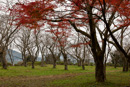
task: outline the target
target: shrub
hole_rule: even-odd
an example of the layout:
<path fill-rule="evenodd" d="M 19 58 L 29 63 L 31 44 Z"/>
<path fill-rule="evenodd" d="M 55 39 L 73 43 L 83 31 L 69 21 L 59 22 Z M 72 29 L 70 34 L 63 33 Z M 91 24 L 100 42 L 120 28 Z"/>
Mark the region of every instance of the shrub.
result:
<path fill-rule="evenodd" d="M 40 67 L 41 63 L 40 61 L 39 61 L 35 61 L 34 65 L 39 65 Z M 32 65 L 32 62 L 28 62 L 27 65 L 30 66 Z"/>
<path fill-rule="evenodd" d="M 12 66 L 12 65 L 9 61 L 7 64 L 8 66 Z"/>
<path fill-rule="evenodd" d="M 10 62 L 7 62 L 8 67 L 9 66 L 13 66 L 12 65 Z M 1 66 L 2 66 L 1 62 L 0 65 Z"/>
<path fill-rule="evenodd" d="M 110 66 L 115 66 L 111 63 L 109 62 L 105 65 Z"/>
<path fill-rule="evenodd" d="M 16 64 L 13 65 L 15 66 L 22 66 L 23 64 L 23 62 L 21 61 Z"/>
<path fill-rule="evenodd" d="M 62 65 L 64 65 L 64 62 L 62 61 L 57 61 L 57 64 Z"/>
<path fill-rule="evenodd" d="M 88 63 L 85 63 L 85 66 L 88 66 Z"/>
<path fill-rule="evenodd" d="M 21 61 L 19 62 L 13 66 L 22 66 L 23 64 L 23 62 Z M 35 61 L 34 65 L 41 65 L 41 62 L 39 61 Z M 30 66 L 32 65 L 32 62 L 27 62 L 27 65 Z"/>
<path fill-rule="evenodd" d="M 88 64 L 91 66 L 92 66 L 95 64 L 93 63 Z"/>
<path fill-rule="evenodd" d="M 68 65 L 74 65 L 71 61 Z"/>

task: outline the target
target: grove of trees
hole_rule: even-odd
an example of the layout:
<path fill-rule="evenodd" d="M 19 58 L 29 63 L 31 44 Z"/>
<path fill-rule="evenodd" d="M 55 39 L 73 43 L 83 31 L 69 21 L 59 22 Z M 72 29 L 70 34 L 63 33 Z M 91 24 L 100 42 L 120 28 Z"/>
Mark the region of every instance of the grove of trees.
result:
<path fill-rule="evenodd" d="M 129 49 L 130 49 L 129 45 L 130 11 L 130 0 L 27 0 L 18 1 L 10 6 L 5 6 L 6 11 L 3 12 L 6 13 L 1 15 L 0 22 L 0 30 L 1 28 L 0 35 L 0 58 L 4 69 L 7 69 L 7 66 L 5 56 L 4 57 L 6 51 L 9 47 L 9 45 L 13 44 L 13 46 L 19 50 L 22 54 L 22 58 L 25 68 L 27 65 L 27 55 L 31 56 L 32 68 L 34 68 L 34 64 L 40 52 L 42 56 L 42 62 L 41 66 L 44 66 L 45 55 L 52 54 L 53 58 L 53 68 L 56 68 L 56 64 L 57 60 L 61 54 L 63 55 L 65 70 L 68 70 L 68 64 L 67 59 L 68 61 L 67 54 L 73 56 L 76 60 L 81 61 L 82 67 L 85 70 L 84 64 L 85 60 L 86 60 L 91 56 L 93 57 L 95 64 L 95 77 L 97 82 L 105 82 L 106 78 L 106 63 L 109 56 L 111 54 L 110 51 L 117 50 L 122 56 L 123 67 L 123 71 L 128 71 L 128 66 L 130 62 Z M 11 4 L 8 0 L 7 5 Z M 1 18 L 5 17 L 4 20 Z M 0 10 L 3 11 L 3 9 Z"/>

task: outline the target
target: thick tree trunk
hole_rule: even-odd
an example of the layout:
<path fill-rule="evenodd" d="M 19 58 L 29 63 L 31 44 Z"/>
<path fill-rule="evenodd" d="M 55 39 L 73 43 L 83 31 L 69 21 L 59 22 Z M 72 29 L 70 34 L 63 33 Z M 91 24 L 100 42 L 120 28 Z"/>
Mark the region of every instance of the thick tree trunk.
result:
<path fill-rule="evenodd" d="M 116 64 L 114 64 L 114 68 L 117 68 Z"/>
<path fill-rule="evenodd" d="M 56 68 L 56 60 L 57 59 L 53 58 L 53 68 Z"/>
<path fill-rule="evenodd" d="M 128 69 L 130 72 L 130 63 L 128 63 Z"/>
<path fill-rule="evenodd" d="M 85 70 L 84 58 L 82 61 L 82 69 Z"/>
<path fill-rule="evenodd" d="M 64 58 L 64 66 L 65 64 L 64 70 L 68 70 L 68 66 L 67 55 L 65 54 L 63 54 Z"/>
<path fill-rule="evenodd" d="M 129 67 L 128 61 L 124 59 L 123 64 L 123 72 L 128 72 L 128 65 Z"/>
<path fill-rule="evenodd" d="M 126 68 L 127 73 L 129 69 L 129 63 L 127 61 Z"/>
<path fill-rule="evenodd" d="M 117 68 L 117 63 L 115 59 L 114 62 L 114 68 Z"/>
<path fill-rule="evenodd" d="M 68 70 L 68 68 L 67 61 L 64 61 L 64 66 L 65 64 L 64 70 Z M 65 58 L 65 60 L 66 60 L 66 59 Z"/>
<path fill-rule="evenodd" d="M 0 56 L 3 69 L 7 69 L 7 65 L 6 56 L 4 53 L 5 52 L 0 52 Z"/>
<path fill-rule="evenodd" d="M 105 74 L 105 69 L 104 71 L 105 68 L 103 58 L 96 58 L 95 69 L 95 77 L 97 82 L 105 82 L 106 77 Z"/>
<path fill-rule="evenodd" d="M 104 64 L 104 78 L 106 81 L 106 61 Z"/>

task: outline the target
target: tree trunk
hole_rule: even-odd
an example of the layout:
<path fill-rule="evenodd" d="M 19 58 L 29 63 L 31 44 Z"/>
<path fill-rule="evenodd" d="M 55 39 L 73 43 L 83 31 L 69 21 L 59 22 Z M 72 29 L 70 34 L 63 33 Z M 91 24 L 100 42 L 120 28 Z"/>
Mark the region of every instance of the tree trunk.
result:
<path fill-rule="evenodd" d="M 105 69 L 104 71 L 105 67 L 103 63 L 104 63 L 102 56 L 101 59 L 99 56 L 97 59 L 96 57 L 96 61 L 95 66 L 96 64 L 95 69 L 95 77 L 97 82 L 105 82 L 105 77 L 106 79 L 105 73 Z"/>
<path fill-rule="evenodd" d="M 42 57 L 41 62 L 41 67 L 45 66 L 44 63 L 44 57 Z"/>
<path fill-rule="evenodd" d="M 0 56 L 3 69 L 7 69 L 7 65 L 6 56 L 4 53 L 5 52 L 0 52 Z"/>
<path fill-rule="evenodd" d="M 85 70 L 84 59 L 82 61 L 82 69 Z"/>
<path fill-rule="evenodd" d="M 12 50 L 8 50 L 8 54 L 11 61 L 12 66 L 14 66 L 14 61 L 13 57 Z"/>
<path fill-rule="evenodd" d="M 80 62 L 77 58 L 77 64 L 79 67 L 80 65 L 81 67 Z"/>
<path fill-rule="evenodd" d="M 12 59 L 11 62 L 12 66 L 14 66 L 14 61 Z"/>
<path fill-rule="evenodd" d="M 128 65 L 129 67 L 128 62 L 125 58 L 123 61 L 123 72 L 128 72 Z"/>
<path fill-rule="evenodd" d="M 106 81 L 106 62 L 105 60 L 104 67 L 104 78 Z"/>
<path fill-rule="evenodd" d="M 130 72 L 130 63 L 128 63 L 128 69 Z"/>
<path fill-rule="evenodd" d="M 27 61 L 24 59 L 23 63 L 24 67 L 27 67 Z"/>
<path fill-rule="evenodd" d="M 53 68 L 56 68 L 56 60 L 57 59 L 53 58 Z"/>
<path fill-rule="evenodd" d="M 129 69 L 129 63 L 127 61 L 126 68 L 127 73 Z"/>
<path fill-rule="evenodd" d="M 63 54 L 64 58 L 64 66 L 65 64 L 64 70 L 68 70 L 68 66 L 66 65 L 68 65 L 67 56 L 66 54 Z"/>
<path fill-rule="evenodd" d="M 82 60 L 81 59 L 79 60 L 77 59 L 78 66 L 80 67 L 82 64 Z"/>
<path fill-rule="evenodd" d="M 114 62 L 114 68 L 117 68 L 117 63 L 115 59 Z"/>
<path fill-rule="evenodd" d="M 35 68 L 34 63 L 36 62 L 32 61 L 32 69 L 34 69 Z"/>
<path fill-rule="evenodd" d="M 117 68 L 116 64 L 114 64 L 114 68 Z"/>

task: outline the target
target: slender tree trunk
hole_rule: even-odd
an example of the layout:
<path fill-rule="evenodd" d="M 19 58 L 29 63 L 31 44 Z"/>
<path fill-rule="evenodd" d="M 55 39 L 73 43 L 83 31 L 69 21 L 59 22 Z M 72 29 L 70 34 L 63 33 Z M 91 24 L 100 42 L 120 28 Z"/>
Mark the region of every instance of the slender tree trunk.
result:
<path fill-rule="evenodd" d="M 82 69 L 85 70 L 84 58 L 82 61 Z"/>
<path fill-rule="evenodd" d="M 68 68 L 67 64 L 68 66 L 67 62 L 67 58 L 65 58 L 64 61 L 64 65 L 65 65 L 64 69 L 67 70 L 68 70 Z"/>
<path fill-rule="evenodd" d="M 8 50 L 8 54 L 11 61 L 12 66 L 14 66 L 14 61 L 13 57 L 12 50 Z"/>
<path fill-rule="evenodd" d="M 115 59 L 114 62 L 114 68 L 117 68 L 117 63 Z"/>
<path fill-rule="evenodd" d="M 27 62 L 25 58 L 23 61 L 24 68 L 25 67 L 27 67 Z"/>
<path fill-rule="evenodd" d="M 41 67 L 45 66 L 44 63 L 44 57 L 42 55 L 41 63 Z"/>
<path fill-rule="evenodd" d="M 35 67 L 34 63 L 35 63 L 37 57 L 32 57 L 32 69 L 36 68 Z"/>
<path fill-rule="evenodd" d="M 11 62 L 12 66 L 14 66 L 14 61 L 12 59 Z"/>
<path fill-rule="evenodd" d="M 79 60 L 80 63 L 80 67 L 82 64 L 82 59 L 80 59 L 80 62 Z"/>
<path fill-rule="evenodd" d="M 53 68 L 56 68 L 56 58 L 53 58 Z"/>
<path fill-rule="evenodd" d="M 79 60 L 77 58 L 77 64 L 79 67 Z"/>
<path fill-rule="evenodd" d="M 106 78 L 105 74 L 105 70 L 103 69 L 105 69 L 104 62 L 102 56 L 100 56 L 96 58 L 96 61 L 95 66 L 96 64 L 95 69 L 95 77 L 97 82 L 105 82 L 105 78 Z"/>
<path fill-rule="evenodd" d="M 3 69 L 7 69 L 7 63 L 6 58 L 6 54 L 3 53 L 5 52 L 0 52 L 0 56 Z"/>
<path fill-rule="evenodd" d="M 80 58 L 79 60 L 77 59 L 78 66 L 80 67 L 82 64 L 82 60 Z"/>
<path fill-rule="evenodd" d="M 23 53 L 22 55 L 23 59 L 22 57 L 23 61 L 23 66 L 26 67 L 27 67 L 27 59 L 25 53 Z"/>
<path fill-rule="evenodd" d="M 81 65 L 80 62 L 81 61 L 77 59 L 77 64 L 80 68 Z"/>

